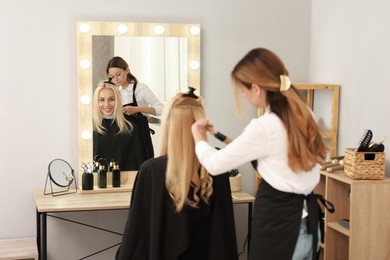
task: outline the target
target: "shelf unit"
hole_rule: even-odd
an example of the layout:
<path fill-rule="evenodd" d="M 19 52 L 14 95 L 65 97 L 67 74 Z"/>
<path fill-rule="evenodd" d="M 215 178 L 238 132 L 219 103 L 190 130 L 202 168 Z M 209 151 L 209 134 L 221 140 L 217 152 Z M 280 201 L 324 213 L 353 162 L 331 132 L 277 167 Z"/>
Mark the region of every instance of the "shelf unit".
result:
<path fill-rule="evenodd" d="M 317 94 L 320 95 L 327 92 L 331 95 L 331 103 L 330 108 L 331 116 L 329 124 L 329 129 L 321 129 L 325 141 L 328 141 L 328 146 L 330 158 L 331 157 L 337 156 L 337 142 L 338 124 L 339 104 L 340 86 L 332 84 L 308 83 L 292 83 L 301 93 L 305 98 L 306 102 L 311 109 L 316 113 L 315 108 L 315 98 Z"/>
<path fill-rule="evenodd" d="M 325 213 L 325 243 L 321 245 L 321 259 L 326 260 L 333 260 L 337 259 L 344 260 L 348 259 L 355 260 L 365 260 L 370 259 L 381 260 L 390 259 L 390 223 L 389 219 L 390 215 L 390 178 L 386 178 L 382 180 L 354 180 L 345 175 L 343 171 L 332 173 L 321 171 L 321 181 L 314 192 L 321 194 L 335 206 L 335 213 L 330 213 L 323 209 Z M 349 230 L 338 223 L 341 219 L 349 219 Z"/>

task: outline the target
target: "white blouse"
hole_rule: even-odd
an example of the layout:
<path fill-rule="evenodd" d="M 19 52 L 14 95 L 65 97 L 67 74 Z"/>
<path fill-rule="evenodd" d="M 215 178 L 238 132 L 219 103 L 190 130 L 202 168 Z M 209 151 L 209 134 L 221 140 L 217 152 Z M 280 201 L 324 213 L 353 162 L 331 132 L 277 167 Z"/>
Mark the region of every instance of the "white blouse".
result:
<path fill-rule="evenodd" d="M 143 107 L 147 107 L 149 106 L 154 108 L 156 112 L 156 116 L 161 116 L 162 112 L 164 106 L 163 105 L 154 94 L 146 84 L 142 83 L 137 83 L 137 86 L 135 92 L 135 96 L 138 106 Z M 130 85 L 126 88 L 121 87 L 123 86 L 119 86 L 119 89 L 122 95 L 122 105 L 133 103 L 133 85 L 135 84 L 128 84 Z"/>
<path fill-rule="evenodd" d="M 208 170 L 211 175 L 216 175 L 224 173 L 243 164 L 254 160 L 258 161 L 257 171 L 272 187 L 280 191 L 306 195 L 312 192 L 318 183 L 320 178 L 320 169 L 318 163 L 311 171 L 305 172 L 293 172 L 288 165 L 288 143 L 287 132 L 282 122 L 279 117 L 267 108 L 264 115 L 251 121 L 246 127 L 243 132 L 228 145 L 220 150 L 216 150 L 205 141 L 200 141 L 196 143 L 196 153 L 202 165 Z"/>

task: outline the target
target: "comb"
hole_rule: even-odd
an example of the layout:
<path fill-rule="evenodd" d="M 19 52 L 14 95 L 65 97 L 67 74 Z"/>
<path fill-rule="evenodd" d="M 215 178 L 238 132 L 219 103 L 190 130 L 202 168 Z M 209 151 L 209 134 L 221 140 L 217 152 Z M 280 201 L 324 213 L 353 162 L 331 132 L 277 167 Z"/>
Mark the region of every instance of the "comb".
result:
<path fill-rule="evenodd" d="M 364 152 L 368 150 L 371 140 L 373 136 L 373 134 L 371 130 L 370 129 L 366 129 L 363 134 L 360 141 L 359 145 L 356 151 L 359 152 Z"/>

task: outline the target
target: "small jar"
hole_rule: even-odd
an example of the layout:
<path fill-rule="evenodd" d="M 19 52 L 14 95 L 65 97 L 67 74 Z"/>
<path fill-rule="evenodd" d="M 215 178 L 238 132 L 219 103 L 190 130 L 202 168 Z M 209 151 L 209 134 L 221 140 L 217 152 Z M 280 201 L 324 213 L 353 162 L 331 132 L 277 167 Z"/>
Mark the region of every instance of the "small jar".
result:
<path fill-rule="evenodd" d="M 98 178 L 98 187 L 101 188 L 107 188 L 107 173 L 104 166 L 102 164 L 100 167 L 99 165 Z"/>
<path fill-rule="evenodd" d="M 82 190 L 93 190 L 94 186 L 94 175 L 91 173 L 83 173 L 82 176 Z"/>

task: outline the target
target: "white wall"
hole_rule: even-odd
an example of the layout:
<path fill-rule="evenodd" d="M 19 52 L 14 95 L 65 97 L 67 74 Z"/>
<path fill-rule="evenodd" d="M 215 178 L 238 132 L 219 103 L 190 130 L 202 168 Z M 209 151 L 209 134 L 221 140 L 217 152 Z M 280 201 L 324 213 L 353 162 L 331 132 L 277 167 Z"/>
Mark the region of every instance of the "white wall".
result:
<path fill-rule="evenodd" d="M 76 49 L 76 20 L 199 23 L 202 28 L 202 48 L 201 73 L 202 91 L 210 117 L 221 132 L 233 137 L 239 134 L 250 118 L 237 118 L 232 103 L 229 73 L 234 65 L 246 52 L 255 47 L 267 47 L 279 54 L 289 69 L 294 81 L 307 81 L 309 72 L 310 22 L 311 2 L 304 0 L 287 1 L 281 0 L 206 1 L 158 0 L 130 1 L 120 0 L 116 1 L 88 0 L 79 1 L 65 0 L 42 0 L 32 1 L 15 0 L 3 2 L 0 11 L 0 74 L 1 84 L 0 120 L 1 124 L 0 145 L 1 178 L 0 187 L 0 239 L 35 235 L 35 211 L 32 189 L 43 189 L 48 165 L 52 159 L 59 158 L 66 159 L 77 171 L 77 110 Z M 49 218 L 48 223 L 49 259 L 75 259 L 86 255 L 101 246 L 113 244 L 120 239 L 113 235 L 105 235 L 98 231 L 91 231 L 74 225 Z M 67 214 L 66 215 L 84 222 L 90 222 L 122 232 L 126 219 L 127 211 Z M 242 207 L 235 207 L 239 232 L 239 251 L 246 233 L 246 216 Z M 254 194 L 254 173 L 246 165 L 241 171 L 244 175 L 244 190 Z M 323 81 L 339 81 L 338 77 L 316 76 L 320 72 L 312 74 Z M 114 250 L 106 254 L 92 259 L 113 259 Z M 369 113 L 355 107 L 354 118 L 359 111 L 368 117 Z M 344 111 L 343 121 L 350 122 Z M 257 111 L 251 110 L 249 116 L 255 116 Z"/>
<path fill-rule="evenodd" d="M 341 84 L 339 123 L 339 140 L 338 151 L 340 155 L 344 154 L 345 148 L 356 147 L 365 129 L 371 129 L 373 133 L 373 140 L 379 141 L 386 136 L 390 138 L 390 125 L 387 117 L 390 110 L 390 104 L 389 100 L 390 94 L 389 68 L 390 54 L 390 17 L 388 13 L 390 2 L 385 0 L 358 1 L 354 0 L 345 1 L 331 0 L 326 1 L 312 0 L 312 7 L 311 51 L 310 66 L 310 81 Z M 390 176 L 389 156 L 387 154 L 386 175 Z M 390 146 L 389 138 L 383 144 Z"/>

